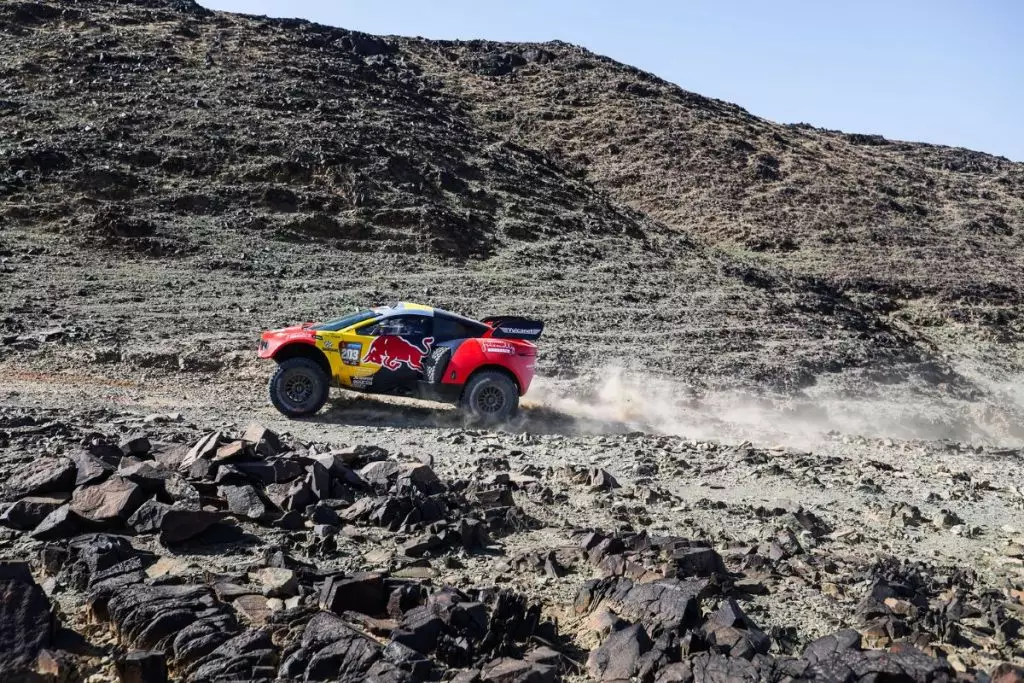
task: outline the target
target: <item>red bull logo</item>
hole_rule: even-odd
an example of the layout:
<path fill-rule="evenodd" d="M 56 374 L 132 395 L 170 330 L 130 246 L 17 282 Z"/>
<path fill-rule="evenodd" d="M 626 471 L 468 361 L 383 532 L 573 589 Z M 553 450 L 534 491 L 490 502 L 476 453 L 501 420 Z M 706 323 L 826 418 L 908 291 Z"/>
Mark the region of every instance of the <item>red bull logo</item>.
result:
<path fill-rule="evenodd" d="M 401 337 L 393 336 L 382 336 L 374 339 L 370 344 L 366 353 L 362 358 L 363 363 L 370 363 L 379 365 L 392 371 L 398 370 L 403 363 L 416 372 L 421 370 L 421 360 L 429 352 L 434 339 L 429 337 L 423 339 L 423 347 L 418 346 Z"/>

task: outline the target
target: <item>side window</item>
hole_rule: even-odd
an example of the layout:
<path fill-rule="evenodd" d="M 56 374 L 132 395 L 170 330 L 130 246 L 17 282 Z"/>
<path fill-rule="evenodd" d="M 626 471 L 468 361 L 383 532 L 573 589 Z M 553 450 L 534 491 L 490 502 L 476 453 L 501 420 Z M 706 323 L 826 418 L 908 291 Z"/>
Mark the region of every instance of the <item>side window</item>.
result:
<path fill-rule="evenodd" d="M 385 318 L 376 322 L 358 329 L 358 334 L 373 336 L 396 336 L 418 338 L 429 336 L 431 326 L 429 317 L 418 315 L 404 315 Z"/>
<path fill-rule="evenodd" d="M 434 316 L 434 329 L 435 343 L 468 338 L 477 337 L 482 334 L 482 329 L 478 329 L 460 321 L 442 316 Z"/>

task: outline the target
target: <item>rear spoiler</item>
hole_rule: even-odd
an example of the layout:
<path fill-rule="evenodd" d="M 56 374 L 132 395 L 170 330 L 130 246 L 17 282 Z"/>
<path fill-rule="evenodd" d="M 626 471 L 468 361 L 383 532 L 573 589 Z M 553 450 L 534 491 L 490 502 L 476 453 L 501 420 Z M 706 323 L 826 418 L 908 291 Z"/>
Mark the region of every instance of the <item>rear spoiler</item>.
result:
<path fill-rule="evenodd" d="M 482 322 L 492 327 L 491 338 L 498 338 L 522 339 L 532 341 L 538 340 L 544 330 L 544 322 L 516 316 L 493 316 L 482 319 Z"/>

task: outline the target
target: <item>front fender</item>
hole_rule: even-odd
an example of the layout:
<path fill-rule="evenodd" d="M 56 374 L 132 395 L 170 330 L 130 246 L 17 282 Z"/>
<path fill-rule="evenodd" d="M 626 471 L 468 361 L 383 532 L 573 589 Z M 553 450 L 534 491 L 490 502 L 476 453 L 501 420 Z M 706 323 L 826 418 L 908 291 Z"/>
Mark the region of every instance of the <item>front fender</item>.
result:
<path fill-rule="evenodd" d="M 262 359 L 276 359 L 283 349 L 293 344 L 316 347 L 316 331 L 305 329 L 287 328 L 280 330 L 265 331 L 261 336 L 258 348 L 258 357 Z"/>

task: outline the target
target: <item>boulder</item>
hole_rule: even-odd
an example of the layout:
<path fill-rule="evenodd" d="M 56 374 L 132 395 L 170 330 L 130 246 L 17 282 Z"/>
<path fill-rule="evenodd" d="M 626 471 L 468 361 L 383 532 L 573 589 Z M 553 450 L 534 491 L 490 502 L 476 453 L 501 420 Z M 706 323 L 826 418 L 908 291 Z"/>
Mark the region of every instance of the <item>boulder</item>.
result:
<path fill-rule="evenodd" d="M 627 578 L 611 578 L 588 581 L 582 586 L 576 598 L 575 609 L 580 614 L 591 612 L 604 605 L 624 617 L 644 623 L 652 631 L 687 629 L 697 626 L 701 620 L 700 599 L 714 593 L 716 587 L 707 579 L 663 579 L 646 583 L 639 583 Z"/>
<path fill-rule="evenodd" d="M 678 579 L 694 576 L 702 577 L 727 574 L 722 557 L 714 550 L 710 548 L 694 547 L 676 549 L 672 554 L 671 561 Z"/>
<path fill-rule="evenodd" d="M 79 450 L 72 453 L 71 457 L 76 469 L 75 486 L 85 486 L 101 482 L 112 474 L 116 468 L 111 464 L 99 458 L 84 450 Z"/>
<path fill-rule="evenodd" d="M 328 577 L 321 590 L 319 601 L 319 608 L 338 614 L 348 611 L 354 611 L 369 615 L 378 615 L 384 613 L 388 605 L 382 574 L 367 572 L 360 572 L 348 577 L 340 575 Z"/>
<path fill-rule="evenodd" d="M 400 463 L 394 460 L 383 460 L 369 463 L 359 470 L 358 473 L 362 480 L 366 482 L 375 489 L 381 492 L 388 490 L 392 484 L 398 477 L 402 469 Z"/>
<path fill-rule="evenodd" d="M 130 458 L 125 458 L 118 469 L 116 474 L 137 484 L 148 494 L 155 495 L 167 496 L 166 481 L 171 478 L 171 474 L 157 463 L 150 461 L 139 461 L 129 462 Z"/>
<path fill-rule="evenodd" d="M 399 628 L 392 635 L 392 639 L 403 644 L 422 654 L 429 654 L 435 649 L 444 628 L 444 622 L 428 606 L 419 606 L 411 609 L 404 614 L 399 624 Z"/>
<path fill-rule="evenodd" d="M 203 510 L 187 509 L 169 505 L 150 499 L 143 504 L 128 520 L 128 526 L 138 533 L 160 533 L 160 543 L 167 544 L 179 543 L 194 537 L 206 531 L 209 527 L 223 518 L 222 513 Z"/>
<path fill-rule="evenodd" d="M 288 458 L 280 458 L 271 460 L 253 461 L 235 461 L 232 466 L 238 471 L 244 474 L 251 480 L 259 481 L 265 485 L 289 482 L 301 476 L 306 472 L 300 460 Z"/>
<path fill-rule="evenodd" d="M 752 659 L 755 654 L 767 654 L 772 640 L 754 624 L 743 612 L 735 600 L 729 597 L 720 607 L 704 624 L 703 631 L 708 643 L 734 657 Z"/>
<path fill-rule="evenodd" d="M 84 521 L 71 510 L 70 504 L 64 504 L 47 515 L 29 535 L 38 540 L 53 540 L 67 538 L 78 533 L 82 528 Z"/>
<path fill-rule="evenodd" d="M 251 457 L 254 453 L 252 445 L 242 440 L 236 440 L 217 448 L 212 458 L 214 461 L 221 462 Z"/>
<path fill-rule="evenodd" d="M 430 467 L 424 464 L 408 466 L 401 475 L 402 480 L 408 480 L 410 484 L 426 495 L 434 495 L 443 492 L 445 488 L 441 481 Z"/>
<path fill-rule="evenodd" d="M 85 520 L 103 524 L 117 524 L 124 523 L 146 499 L 146 494 L 138 485 L 122 477 L 113 477 L 99 484 L 76 489 L 70 503 L 71 511 Z"/>
<path fill-rule="evenodd" d="M 276 433 L 255 422 L 251 422 L 248 426 L 242 436 L 242 441 L 252 444 L 256 453 L 261 456 L 268 457 L 276 455 L 280 453 L 284 450 L 279 437 Z"/>
<path fill-rule="evenodd" d="M 861 650 L 861 634 L 853 629 L 845 629 L 818 639 L 808 644 L 803 653 L 803 658 L 809 662 L 814 663 L 821 659 L 827 659 L 847 650 Z"/>
<path fill-rule="evenodd" d="M 120 449 L 125 456 L 141 456 L 148 455 L 152 448 L 151 442 L 145 435 L 136 433 L 131 435 L 120 443 Z"/>
<path fill-rule="evenodd" d="M 47 494 L 69 492 L 74 489 L 76 480 L 76 467 L 72 462 L 66 459 L 50 458 L 43 458 L 33 462 L 30 466 L 18 468 L 10 476 L 6 482 L 6 486 L 12 497 L 17 498 L 28 496 L 37 496 Z"/>
<path fill-rule="evenodd" d="M 245 594 L 236 598 L 232 603 L 235 610 L 247 621 L 254 626 L 260 626 L 265 625 L 270 616 L 271 612 L 268 602 L 268 598 L 262 595 L 250 594 Z"/>
<path fill-rule="evenodd" d="M 290 569 L 274 567 L 266 567 L 255 573 L 262 587 L 263 596 L 274 598 L 286 598 L 298 594 L 298 582 L 294 571 Z"/>
<path fill-rule="evenodd" d="M 592 489 L 603 490 L 609 490 L 621 488 L 620 484 L 613 475 L 601 468 L 591 468 L 588 474 L 588 484 Z"/>
<path fill-rule="evenodd" d="M 587 661 L 587 671 L 594 679 L 603 681 L 616 680 L 629 680 L 637 673 L 640 657 L 652 648 L 653 643 L 642 625 L 636 624 L 613 632 L 606 638 L 603 644 L 591 652 Z"/>
<path fill-rule="evenodd" d="M 265 520 L 276 516 L 279 512 L 251 485 L 243 485 L 239 486 L 223 486 L 219 487 L 219 493 L 226 501 L 229 509 L 232 513 L 255 520 Z"/>
<path fill-rule="evenodd" d="M 0 524 L 16 529 L 25 531 L 34 529 L 49 515 L 67 503 L 70 496 L 66 494 L 61 495 L 33 496 L 23 498 L 9 505 L 0 516 Z"/>
<path fill-rule="evenodd" d="M 2 562 L 0 566 L 0 675 L 6 680 L 17 680 L 33 670 L 41 652 L 50 645 L 54 634 L 55 624 L 50 602 L 40 587 L 33 580 L 27 563 L 15 562 Z"/>
<path fill-rule="evenodd" d="M 179 467 L 179 471 L 190 472 L 192 468 L 198 461 L 210 459 L 216 451 L 218 445 L 221 438 L 221 432 L 212 432 L 199 439 L 192 447 L 181 461 Z"/>

